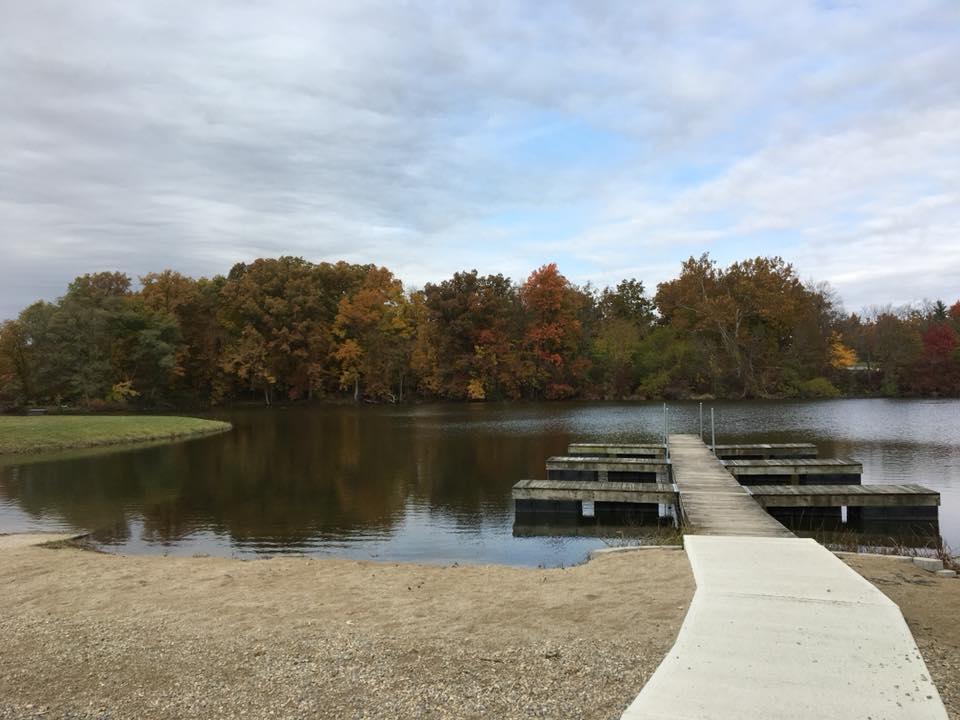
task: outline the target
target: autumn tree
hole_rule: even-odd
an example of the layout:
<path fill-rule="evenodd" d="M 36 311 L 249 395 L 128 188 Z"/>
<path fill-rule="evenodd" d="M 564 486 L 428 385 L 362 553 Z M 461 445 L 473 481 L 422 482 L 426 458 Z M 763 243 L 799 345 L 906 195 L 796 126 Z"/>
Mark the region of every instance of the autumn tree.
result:
<path fill-rule="evenodd" d="M 481 400 L 491 398 L 518 398 L 521 391 L 522 367 L 518 342 L 522 326 L 521 309 L 515 288 L 509 280 L 501 275 L 479 276 L 475 271 L 457 273 L 450 279 L 437 284 L 427 284 L 415 301 L 423 310 L 417 314 L 415 343 L 413 353 L 413 368 L 419 377 L 420 387 L 428 394 L 443 398 Z"/>
<path fill-rule="evenodd" d="M 222 367 L 244 383 L 257 385 L 269 404 L 275 388 L 291 399 L 312 396 L 332 375 L 330 368 L 337 345 L 333 327 L 342 301 L 361 283 L 369 271 L 367 266 L 351 266 L 345 263 L 315 265 L 295 256 L 275 259 L 260 259 L 248 264 L 240 263 L 231 270 L 220 292 L 220 319 L 227 334 Z"/>
<path fill-rule="evenodd" d="M 406 299 L 401 282 L 387 269 L 374 267 L 369 269 L 358 289 L 340 300 L 333 330 L 337 340 L 333 354 L 341 369 L 340 386 L 344 389 L 351 389 L 356 400 L 362 395 L 375 399 L 402 401 L 410 352 L 411 327 Z"/>
<path fill-rule="evenodd" d="M 911 376 L 915 390 L 921 394 L 955 396 L 960 394 L 960 359 L 957 352 L 960 341 L 957 331 L 946 321 L 946 312 L 935 316 L 945 318 L 931 323 L 922 336 L 922 354 L 911 371 Z"/>
<path fill-rule="evenodd" d="M 526 383 L 534 394 L 550 400 L 575 396 L 589 363 L 582 352 L 584 337 L 580 312 L 588 298 L 559 273 L 556 264 L 550 263 L 532 272 L 520 289 L 519 296 L 526 318 L 523 341 L 526 363 Z"/>
<path fill-rule="evenodd" d="M 684 262 L 678 279 L 659 284 L 655 300 L 663 321 L 681 333 L 689 333 L 701 343 L 710 364 L 715 369 L 713 381 L 715 393 L 729 389 L 742 396 L 753 397 L 767 395 L 782 388 L 782 361 L 793 349 L 794 332 L 799 320 L 809 308 L 811 297 L 797 277 L 791 265 L 778 258 L 760 257 L 735 263 L 723 270 L 705 254 L 699 258 L 691 258 Z"/>

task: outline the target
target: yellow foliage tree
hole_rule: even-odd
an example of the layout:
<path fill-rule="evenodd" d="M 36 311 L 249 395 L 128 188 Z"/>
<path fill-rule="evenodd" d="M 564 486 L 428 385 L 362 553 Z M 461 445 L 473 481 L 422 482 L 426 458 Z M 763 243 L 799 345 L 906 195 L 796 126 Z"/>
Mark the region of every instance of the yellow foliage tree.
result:
<path fill-rule="evenodd" d="M 839 332 L 835 331 L 831 333 L 830 342 L 830 362 L 831 366 L 838 369 L 852 367 L 857 361 L 857 356 L 855 350 L 845 345 L 842 336 Z"/>

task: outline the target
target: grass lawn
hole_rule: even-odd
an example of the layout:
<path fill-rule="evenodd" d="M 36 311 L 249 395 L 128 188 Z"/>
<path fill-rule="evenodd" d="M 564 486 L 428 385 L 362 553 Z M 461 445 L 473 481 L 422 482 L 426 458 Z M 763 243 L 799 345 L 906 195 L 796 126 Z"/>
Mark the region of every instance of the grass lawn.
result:
<path fill-rule="evenodd" d="M 0 416 L 0 453 L 25 453 L 178 438 L 194 435 L 222 432 L 231 429 L 231 425 L 225 422 L 186 417 L 159 416 Z"/>

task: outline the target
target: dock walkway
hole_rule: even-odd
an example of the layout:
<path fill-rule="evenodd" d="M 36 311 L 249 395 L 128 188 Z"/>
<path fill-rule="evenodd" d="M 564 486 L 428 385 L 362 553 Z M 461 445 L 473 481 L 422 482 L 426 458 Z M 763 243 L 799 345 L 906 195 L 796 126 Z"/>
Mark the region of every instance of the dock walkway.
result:
<path fill-rule="evenodd" d="M 670 446 L 673 480 L 679 494 L 680 510 L 685 524 L 694 535 L 724 535 L 762 537 L 794 537 L 791 532 L 762 508 L 724 467 L 696 435 L 670 435 Z"/>
<path fill-rule="evenodd" d="M 839 720 L 862 718 L 944 720 L 948 717 L 921 655 L 897 605 L 816 541 L 795 537 L 761 508 L 695 435 L 671 435 L 670 441 L 673 477 L 687 522 L 695 528 L 683 541 L 698 586 L 673 648 L 623 715 L 623 720 L 663 720 L 670 718 L 717 720 L 760 718 Z"/>

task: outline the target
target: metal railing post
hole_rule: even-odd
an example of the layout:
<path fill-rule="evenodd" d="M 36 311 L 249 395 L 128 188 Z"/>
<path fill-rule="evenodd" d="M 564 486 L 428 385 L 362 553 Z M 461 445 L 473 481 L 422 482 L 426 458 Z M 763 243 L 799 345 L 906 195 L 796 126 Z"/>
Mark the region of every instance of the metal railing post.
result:
<path fill-rule="evenodd" d="M 667 443 L 667 408 L 666 403 L 663 403 L 663 443 L 665 447 Z"/>
<path fill-rule="evenodd" d="M 716 444 L 715 439 L 715 425 L 714 410 L 711 406 L 710 412 L 711 428 L 711 450 L 715 455 L 715 448 Z"/>
<path fill-rule="evenodd" d="M 669 463 L 670 457 L 669 425 L 669 410 L 665 403 L 664 408 L 664 425 L 665 447 L 665 458 Z"/>

